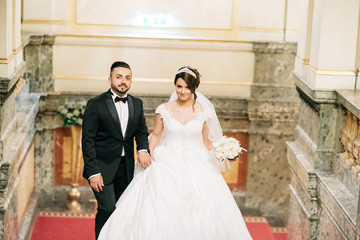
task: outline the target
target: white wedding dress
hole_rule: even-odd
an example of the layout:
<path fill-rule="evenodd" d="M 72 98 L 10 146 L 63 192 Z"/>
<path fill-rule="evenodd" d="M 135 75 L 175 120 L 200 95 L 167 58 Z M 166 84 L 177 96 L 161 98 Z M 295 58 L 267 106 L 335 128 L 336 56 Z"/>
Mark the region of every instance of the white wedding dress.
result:
<path fill-rule="evenodd" d="M 194 119 L 183 125 L 173 117 L 170 111 L 162 103 L 155 112 L 160 115 L 163 120 L 164 128 L 164 141 L 154 150 L 153 155 L 155 160 L 147 169 L 138 171 L 130 184 L 116 204 L 116 209 L 110 217 L 102 229 L 99 238 L 101 240 L 186 240 L 247 240 L 251 238 L 241 214 L 226 183 L 223 178 L 219 169 L 212 161 L 202 139 L 202 129 L 207 116 L 207 111 L 199 112 Z"/>

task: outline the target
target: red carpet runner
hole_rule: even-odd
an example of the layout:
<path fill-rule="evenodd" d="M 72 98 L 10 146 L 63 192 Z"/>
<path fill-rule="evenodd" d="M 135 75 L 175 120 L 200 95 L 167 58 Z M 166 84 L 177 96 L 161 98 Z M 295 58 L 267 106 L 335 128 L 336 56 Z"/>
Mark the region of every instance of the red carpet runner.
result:
<path fill-rule="evenodd" d="M 276 240 L 273 234 L 272 233 L 271 229 L 267 222 L 265 218 L 261 217 L 244 217 L 246 224 L 251 236 L 252 236 L 253 240 Z"/>
<path fill-rule="evenodd" d="M 287 240 L 287 229 L 283 227 L 279 227 L 277 228 L 271 228 L 273 234 L 276 240 Z"/>
<path fill-rule="evenodd" d="M 37 218 L 31 235 L 31 240 L 90 240 L 95 238 L 94 231 L 94 214 L 86 214 L 82 213 L 76 214 L 52 212 L 41 212 Z M 286 233 L 279 231 L 273 233 L 265 218 L 261 217 L 244 217 L 245 221 L 250 233 L 254 240 L 286 240 Z"/>
<path fill-rule="evenodd" d="M 95 226 L 94 214 L 87 214 L 81 213 L 77 214 L 54 212 L 40 212 L 40 216 L 37 217 L 31 236 L 30 240 L 90 240 L 95 239 L 95 235 L 93 230 Z"/>

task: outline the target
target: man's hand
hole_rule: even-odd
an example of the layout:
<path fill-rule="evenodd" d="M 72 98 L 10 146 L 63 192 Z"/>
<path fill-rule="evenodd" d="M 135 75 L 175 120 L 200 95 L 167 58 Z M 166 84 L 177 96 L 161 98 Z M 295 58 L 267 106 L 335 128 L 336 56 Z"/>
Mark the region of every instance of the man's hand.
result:
<path fill-rule="evenodd" d="M 151 159 L 149 154 L 147 154 L 149 153 L 145 151 L 141 151 L 138 153 L 138 157 L 137 166 L 138 168 L 140 164 L 143 168 L 147 168 L 151 163 Z"/>
<path fill-rule="evenodd" d="M 95 176 L 91 178 L 90 179 L 90 185 L 92 189 L 96 192 L 98 192 L 102 191 L 102 187 L 104 186 L 103 182 L 103 179 L 101 175 L 102 174 Z"/>

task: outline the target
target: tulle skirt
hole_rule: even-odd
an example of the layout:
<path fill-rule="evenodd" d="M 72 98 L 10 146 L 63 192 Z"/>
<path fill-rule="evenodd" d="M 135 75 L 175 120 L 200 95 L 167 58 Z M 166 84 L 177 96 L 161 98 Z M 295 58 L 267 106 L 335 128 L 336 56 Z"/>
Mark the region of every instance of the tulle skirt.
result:
<path fill-rule="evenodd" d="M 180 149 L 162 146 L 155 148 L 154 155 L 155 161 L 145 170 L 136 171 L 135 177 L 116 204 L 116 209 L 105 224 L 98 239 L 105 240 L 119 239 L 128 240 L 194 240 L 198 239 L 205 240 L 236 240 L 245 240 L 252 239 L 246 227 L 240 211 L 237 206 L 230 191 L 219 170 L 212 164 L 206 149 Z"/>

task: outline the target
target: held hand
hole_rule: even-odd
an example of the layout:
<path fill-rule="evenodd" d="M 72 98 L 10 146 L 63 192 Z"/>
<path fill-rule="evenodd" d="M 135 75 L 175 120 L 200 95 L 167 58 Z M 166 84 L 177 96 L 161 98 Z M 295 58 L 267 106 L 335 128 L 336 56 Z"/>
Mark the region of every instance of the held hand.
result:
<path fill-rule="evenodd" d="M 101 175 L 102 174 L 95 176 L 91 178 L 90 179 L 90 185 L 93 190 L 97 192 L 103 191 L 102 190 L 103 185 L 104 187 L 103 180 L 103 179 Z"/>
<path fill-rule="evenodd" d="M 239 157 L 237 155 L 235 158 L 229 159 L 228 160 L 232 162 L 237 161 Z"/>
<path fill-rule="evenodd" d="M 147 168 L 151 163 L 151 159 L 149 154 L 148 153 L 148 152 L 143 151 L 138 153 L 138 159 L 137 166 L 141 165 L 143 168 Z"/>

